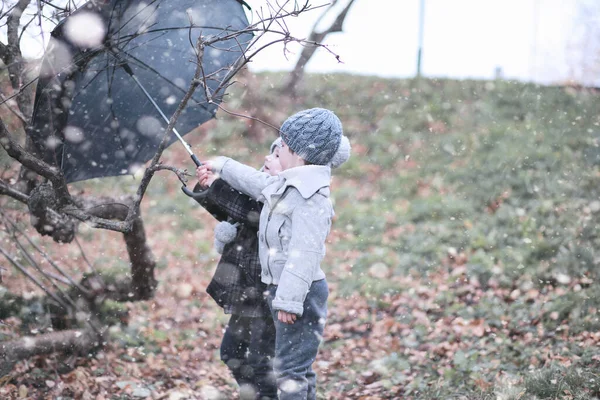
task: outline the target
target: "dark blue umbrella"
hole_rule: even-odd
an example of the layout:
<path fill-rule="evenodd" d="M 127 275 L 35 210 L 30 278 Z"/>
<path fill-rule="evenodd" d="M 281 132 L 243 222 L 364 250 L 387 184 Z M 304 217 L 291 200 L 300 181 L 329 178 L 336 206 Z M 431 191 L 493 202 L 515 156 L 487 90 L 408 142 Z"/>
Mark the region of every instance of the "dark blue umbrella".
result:
<path fill-rule="evenodd" d="M 243 53 L 252 38 L 250 33 L 233 34 L 248 27 L 248 22 L 240 0 L 97 0 L 89 2 L 63 20 L 54 30 L 42 64 L 31 125 L 28 133 L 39 156 L 47 162 L 61 168 L 68 183 L 92 178 L 130 174 L 154 155 L 162 138 L 170 115 L 175 112 L 193 77 L 197 64 L 194 46 L 199 36 L 225 39 L 205 48 L 202 65 L 209 92 L 213 93 L 220 84 L 230 78 L 233 68 L 243 57 Z M 180 139 L 197 164 L 197 160 L 181 136 L 214 117 L 224 92 L 214 93 L 213 104 L 207 101 L 204 89 L 199 88 L 178 119 L 170 143 Z"/>

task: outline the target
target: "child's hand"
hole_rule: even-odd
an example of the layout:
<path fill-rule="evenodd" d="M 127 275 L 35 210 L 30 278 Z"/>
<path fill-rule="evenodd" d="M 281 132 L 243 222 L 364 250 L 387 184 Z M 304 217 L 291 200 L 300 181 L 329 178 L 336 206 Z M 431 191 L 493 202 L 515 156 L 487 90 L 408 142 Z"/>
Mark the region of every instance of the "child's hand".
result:
<path fill-rule="evenodd" d="M 214 165 L 212 161 L 210 160 L 205 160 L 201 161 L 202 165 L 200 166 L 205 166 L 208 170 L 214 172 Z"/>
<path fill-rule="evenodd" d="M 217 179 L 216 175 L 212 172 L 206 164 L 203 164 L 196 169 L 196 173 L 200 186 L 205 189 L 211 186 L 213 182 Z"/>
<path fill-rule="evenodd" d="M 278 320 L 284 323 L 291 324 L 295 322 L 297 318 L 296 314 L 289 313 L 285 311 L 279 310 L 278 313 Z"/>

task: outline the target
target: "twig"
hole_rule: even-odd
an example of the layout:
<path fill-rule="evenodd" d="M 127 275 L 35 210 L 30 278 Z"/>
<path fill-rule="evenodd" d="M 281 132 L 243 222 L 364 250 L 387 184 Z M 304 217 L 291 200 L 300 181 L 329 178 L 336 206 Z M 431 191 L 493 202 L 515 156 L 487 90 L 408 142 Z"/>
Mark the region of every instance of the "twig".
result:
<path fill-rule="evenodd" d="M 22 38 L 26 31 L 29 25 L 34 21 L 35 21 L 37 15 L 34 15 L 28 22 L 24 24 L 23 28 L 21 30 L 21 34 L 20 32 L 18 41 L 21 42 Z"/>
<path fill-rule="evenodd" d="M 275 126 L 269 123 L 258 118 L 241 114 L 230 111 L 229 111 L 223 107 L 219 104 L 218 107 L 222 110 L 228 114 L 235 116 L 252 120 L 256 121 L 270 127 L 274 129 L 279 133 L 280 133 L 280 129 Z"/>
<path fill-rule="evenodd" d="M 45 0 L 41 0 L 41 4 L 42 3 L 56 9 L 57 10 L 61 12 L 66 13 L 70 12 L 70 10 L 68 8 L 64 7 L 60 7 L 56 5 L 51 1 Z"/>
<path fill-rule="evenodd" d="M 40 27 L 40 31 L 42 42 L 43 43 L 45 43 L 45 33 L 43 29 L 42 28 L 42 12 L 43 8 L 42 4 L 42 0 L 37 0 L 37 4 L 38 10 L 36 14 L 37 14 L 38 20 L 38 26 Z"/>
<path fill-rule="evenodd" d="M 155 171 L 163 170 L 167 170 L 171 171 L 176 174 L 176 175 L 181 183 L 185 185 L 187 182 L 187 176 L 190 176 L 189 175 L 186 170 L 182 170 L 175 167 L 166 165 L 159 164 L 151 168 Z"/>
<path fill-rule="evenodd" d="M 18 230 L 17 226 L 2 213 L 5 220 L 11 224 L 13 228 L 12 234 L 14 242 L 16 243 L 20 251 L 32 266 L 46 278 L 64 297 L 74 310 L 81 311 L 74 300 L 47 275 L 45 271 L 41 269 L 37 263 L 29 253 L 19 241 L 14 232 Z M 37 278 L 32 275 L 3 249 L 0 246 L 0 252 L 17 268 L 53 299 L 65 310 L 69 311 L 69 305 L 62 301 L 62 299 L 57 296 L 43 285 Z M 94 324 L 91 320 L 86 320 L 86 322 L 96 333 L 100 334 L 101 329 Z M 52 264 L 53 264 L 51 260 L 47 260 Z M 79 284 L 74 286 L 79 288 Z M 83 291 L 83 293 L 87 293 L 87 291 Z M 62 273 L 68 277 L 64 272 Z"/>
<path fill-rule="evenodd" d="M 52 280 L 47 276 L 45 274 L 44 270 L 41 269 L 29 254 L 19 242 L 15 239 L 15 240 L 22 252 L 33 266 L 48 279 L 51 283 L 64 297 L 71 305 L 75 311 L 82 311 L 77 305 L 75 301 L 61 288 Z M 100 329 L 90 320 L 86 321 L 90 326 L 96 333 L 100 334 Z M 68 306 L 64 308 L 68 311 Z"/>
<path fill-rule="evenodd" d="M 0 251 L 10 263 L 28 278 L 33 282 L 49 296 L 53 299 L 66 310 L 70 307 L 65 303 L 57 296 L 42 284 L 36 277 L 32 275 L 17 261 L 12 257 L 0 246 Z"/>
<path fill-rule="evenodd" d="M 61 207 L 73 203 L 73 201 L 69 192 L 63 175 L 58 169 L 46 163 L 42 160 L 27 151 L 10 136 L 3 121 L 0 119 L 0 143 L 10 157 L 21 163 L 25 167 L 48 179 L 51 183 Z"/>
<path fill-rule="evenodd" d="M 17 230 L 16 224 L 12 221 L 3 213 L 2 213 L 5 223 L 7 222 L 11 225 L 12 229 L 8 229 L 8 225 L 7 228 L 8 232 L 14 242 L 17 246 L 20 251 L 31 265 L 47 279 L 48 279 L 53 286 L 64 296 L 74 304 L 74 303 L 65 292 L 61 288 L 56 285 L 54 281 L 50 280 L 44 271 L 40 268 L 38 264 L 29 253 L 21 243 L 18 238 L 16 234 Z M 19 233 L 23 233 L 19 231 Z"/>
<path fill-rule="evenodd" d="M 70 286 L 71 284 L 68 280 L 58 275 L 56 275 L 49 271 L 45 270 L 43 270 L 43 273 L 50 278 L 51 278 L 59 282 Z"/>
<path fill-rule="evenodd" d="M 10 100 L 19 96 L 21 92 L 22 91 L 38 81 L 38 77 L 32 79 L 28 82 L 20 87 L 20 89 L 15 93 L 6 98 L 1 101 L 0 100 L 0 105 L 1 105 Z M 22 61 L 15 61 L 10 64 L 11 65 L 18 64 L 22 64 Z"/>
<path fill-rule="evenodd" d="M 149 168 L 146 169 L 139 187 L 138 188 L 133 205 L 130 209 L 125 222 L 129 223 L 132 226 L 134 222 L 139 216 L 140 204 L 153 175 L 156 167 L 172 133 L 173 128 L 180 115 L 195 91 L 198 85 L 201 84 L 200 76 L 201 70 L 200 66 L 197 66 L 195 73 L 190 86 L 184 96 L 175 112 L 171 117 L 162 139 L 154 156 L 150 164 Z M 201 37 L 197 42 L 198 47 L 203 46 Z"/>
<path fill-rule="evenodd" d="M 54 282 L 55 281 L 50 279 L 41 268 L 15 236 L 13 236 L 13 239 L 17 245 L 20 251 L 25 257 L 32 266 L 39 272 L 48 280 L 49 280 L 53 287 L 61 293 L 70 303 L 76 307 L 75 302 L 69 297 L 67 293 Z M 68 309 L 68 307 L 65 308 Z"/>
<path fill-rule="evenodd" d="M 128 221 L 114 221 L 96 217 L 80 209 L 75 207 L 71 208 L 65 207 L 61 211 L 66 214 L 81 221 L 86 223 L 90 226 L 94 228 L 106 229 L 118 232 L 125 233 L 130 232 L 132 228 L 132 222 Z"/>
<path fill-rule="evenodd" d="M 200 76 L 199 77 L 202 81 L 202 88 L 204 89 L 204 93 L 208 103 L 210 104 L 213 103 L 212 97 L 207 83 L 207 78 L 204 70 L 202 61 L 203 61 L 205 45 L 204 45 L 202 36 L 199 37 L 197 48 L 197 53 L 196 51 L 198 64 L 197 66 L 200 72 Z M 217 91 L 215 89 L 215 94 Z"/>
<path fill-rule="evenodd" d="M 17 109 L 16 109 L 9 104 L 8 103 L 9 99 L 8 101 L 5 97 L 4 94 L 0 93 L 0 96 L 1 104 L 7 103 L 7 107 L 16 117 L 20 119 L 23 124 L 27 124 L 28 122 L 25 116 Z"/>
<path fill-rule="evenodd" d="M 86 256 L 82 246 L 81 245 L 77 237 L 76 236 L 74 237 L 75 243 L 76 243 L 85 262 L 87 263 L 89 271 L 96 274 L 97 275 L 98 273 Z"/>
<path fill-rule="evenodd" d="M 41 249 L 26 235 L 22 232 L 14 222 L 10 221 L 1 210 L 0 213 L 6 222 L 10 223 L 13 229 L 21 234 L 35 250 L 39 252 L 50 264 L 56 270 L 68 280 L 70 284 L 77 288 L 80 292 L 88 297 L 90 296 L 90 292 L 88 291 L 76 282 L 65 272 Z"/>
<path fill-rule="evenodd" d="M 230 73 L 226 75 L 213 92 L 213 96 L 224 90 L 224 88 L 234 75 L 238 72 L 247 64 L 259 53 L 267 47 L 271 46 L 277 43 L 284 42 L 284 53 L 288 50 L 286 44 L 290 42 L 297 42 L 301 44 L 311 44 L 324 47 L 339 60 L 339 56 L 322 44 L 316 43 L 310 43 L 303 39 L 296 38 L 291 35 L 285 23 L 285 17 L 296 16 L 304 12 L 328 6 L 327 4 L 313 7 L 307 1 L 300 7 L 294 9 L 294 11 L 285 11 L 284 9 L 289 2 L 289 0 L 275 8 L 268 2 L 270 17 L 263 18 L 258 22 L 234 33 L 203 42 L 205 46 L 210 46 L 217 42 L 237 38 L 242 35 L 248 33 L 261 32 L 258 36 L 251 40 L 247 47 L 250 50 L 253 46 L 260 41 L 265 34 L 270 33 L 281 35 L 280 39 L 274 40 L 262 46 L 249 55 L 242 51 L 240 56 L 234 63 Z M 274 30 L 270 28 L 274 23 L 278 24 L 281 30 Z"/>
<path fill-rule="evenodd" d="M 195 60 L 197 69 L 200 68 L 200 76 L 202 80 L 202 85 L 207 103 L 212 104 L 212 98 L 208 86 L 207 81 L 207 77 L 203 67 L 202 62 L 204 55 L 204 39 L 201 30 L 199 36 L 199 37 L 195 46 L 192 40 L 192 31 L 194 27 L 194 23 L 191 15 L 189 13 L 188 16 L 190 22 L 190 26 L 188 30 L 188 38 L 196 56 L 196 60 Z"/>
<path fill-rule="evenodd" d="M 14 189 L 8 185 L 8 184 L 1 180 L 0 181 L 0 194 L 7 195 L 12 198 L 26 204 L 28 202 L 29 196 L 19 191 Z"/>

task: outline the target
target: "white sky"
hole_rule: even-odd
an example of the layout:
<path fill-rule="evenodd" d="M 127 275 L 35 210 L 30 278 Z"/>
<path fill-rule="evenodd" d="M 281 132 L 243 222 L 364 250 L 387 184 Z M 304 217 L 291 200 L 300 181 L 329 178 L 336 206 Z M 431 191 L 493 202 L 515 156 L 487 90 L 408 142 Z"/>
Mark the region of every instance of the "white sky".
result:
<path fill-rule="evenodd" d="M 504 78 L 550 83 L 563 82 L 575 78 L 585 82 L 600 85 L 597 57 L 600 53 L 600 28 L 589 28 L 594 24 L 600 26 L 600 0 L 423 0 L 425 4 L 425 15 L 422 71 L 425 76 L 460 78 L 494 78 L 496 68 L 501 68 Z M 330 35 L 325 42 L 343 60 L 342 65 L 327 51 L 320 49 L 307 66 L 307 71 L 322 72 L 343 72 L 390 77 L 413 77 L 416 72 L 419 24 L 419 0 L 356 0 L 346 19 L 343 32 Z M 251 66 L 252 70 L 291 70 L 300 52 L 300 47 L 292 45 L 290 58 L 286 60 L 281 46 L 266 50 L 257 57 Z M 306 38 L 320 11 L 314 11 L 288 21 L 292 35 Z M 41 54 L 42 45 L 39 37 L 28 41 L 23 51 L 26 57 Z M 247 0 L 257 12 L 265 0 Z M 312 5 L 326 4 L 328 0 L 311 0 Z M 328 26 L 331 19 L 322 21 Z M 589 15 L 582 13 L 585 8 Z"/>
<path fill-rule="evenodd" d="M 585 40 L 580 36 L 591 33 L 582 31 L 581 6 L 587 4 L 598 11 L 595 22 L 599 26 L 600 0 L 425 0 L 425 14 L 422 71 L 425 76 L 464 78 L 494 78 L 496 66 L 501 68 L 504 77 L 546 83 L 560 82 L 592 75 L 592 71 L 585 73 L 579 70 L 582 64 L 578 50 Z M 324 42 L 341 57 L 345 64 L 338 64 L 335 58 L 323 50 L 319 50 L 307 67 L 308 71 L 329 72 L 337 71 L 391 77 L 415 76 L 417 60 L 420 0 L 356 0 L 346 19 L 343 34 L 332 34 Z M 279 70 L 292 68 L 296 58 L 286 61 L 279 48 L 263 53 L 254 63 L 253 70 Z M 306 37 L 316 17 L 307 15 L 290 26 L 296 36 Z M 593 51 L 600 54 L 596 40 Z M 317 0 L 313 0 L 311 4 L 322 4 Z"/>

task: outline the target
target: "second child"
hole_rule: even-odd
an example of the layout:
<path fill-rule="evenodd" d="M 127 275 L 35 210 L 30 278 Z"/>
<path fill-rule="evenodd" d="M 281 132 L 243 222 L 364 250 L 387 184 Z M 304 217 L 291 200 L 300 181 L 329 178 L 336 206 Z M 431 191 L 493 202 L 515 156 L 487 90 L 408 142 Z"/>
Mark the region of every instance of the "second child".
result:
<path fill-rule="evenodd" d="M 277 399 L 277 389 L 273 369 L 273 361 L 275 349 L 275 328 L 265 296 L 267 286 L 261 282 L 261 270 L 258 252 L 258 238 L 259 216 L 262 204 L 233 188 L 223 180 L 218 178 L 213 174 L 209 174 L 195 186 L 193 193 L 184 188 L 184 192 L 194 199 L 220 222 L 215 229 L 215 248 L 222 255 L 212 279 L 207 288 L 207 292 L 224 310 L 225 314 L 231 314 L 220 347 L 220 357 L 232 373 L 240 388 L 240 398 L 262 400 Z M 270 153 L 266 158 L 262 170 L 274 176 L 282 170 L 279 161 L 273 154 L 282 142 L 279 137 L 271 144 Z"/>
<path fill-rule="evenodd" d="M 274 152 L 283 170 L 276 177 L 246 166 L 226 157 L 222 157 L 198 167 L 197 173 L 201 182 L 205 181 L 213 171 L 232 186 L 264 204 L 259 221 L 259 254 L 261 266 L 261 281 L 267 285 L 268 300 L 275 326 L 276 335 L 275 360 L 274 366 L 281 400 L 316 398 L 316 375 L 312 368 L 321 340 L 327 315 L 327 300 L 329 292 L 321 262 L 325 254 L 325 242 L 330 230 L 334 212 L 330 197 L 331 165 L 335 157 L 342 153 L 342 162 L 348 159 L 350 152 L 349 142 L 343 135 L 342 125 L 339 119 L 332 111 L 320 108 L 314 108 L 296 113 L 287 119 L 280 128 L 282 143 Z M 346 146 L 348 150 L 340 152 L 342 146 Z"/>

